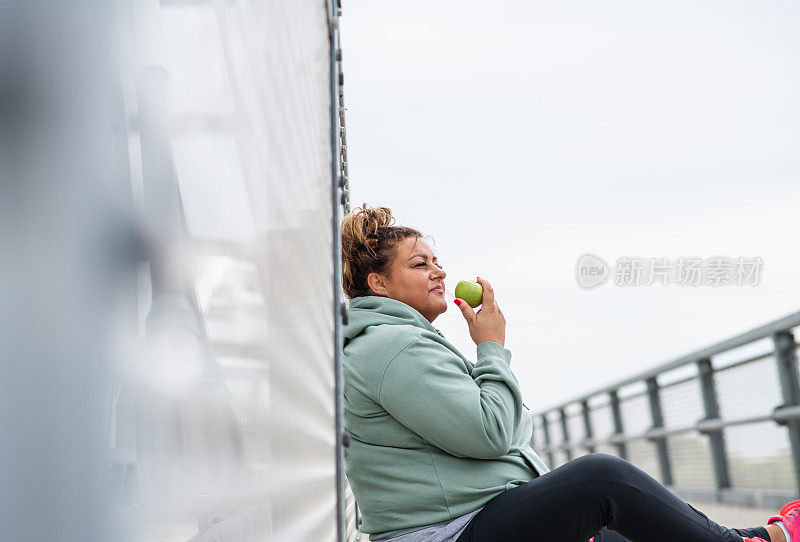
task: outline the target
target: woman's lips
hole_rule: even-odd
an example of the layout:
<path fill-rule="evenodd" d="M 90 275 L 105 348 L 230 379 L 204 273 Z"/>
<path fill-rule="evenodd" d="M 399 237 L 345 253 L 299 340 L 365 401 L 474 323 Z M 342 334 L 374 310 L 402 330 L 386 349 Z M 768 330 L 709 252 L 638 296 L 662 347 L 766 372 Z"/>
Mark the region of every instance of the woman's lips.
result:
<path fill-rule="evenodd" d="M 442 287 L 437 287 L 431 290 L 433 292 L 445 293 L 444 292 Z"/>

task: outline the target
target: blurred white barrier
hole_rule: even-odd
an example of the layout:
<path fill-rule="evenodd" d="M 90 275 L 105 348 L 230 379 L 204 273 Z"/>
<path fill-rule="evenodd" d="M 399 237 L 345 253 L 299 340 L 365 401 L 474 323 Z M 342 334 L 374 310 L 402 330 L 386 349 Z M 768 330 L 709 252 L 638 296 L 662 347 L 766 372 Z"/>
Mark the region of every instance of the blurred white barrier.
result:
<path fill-rule="evenodd" d="M 341 294 L 339 236 L 342 195 L 336 46 L 338 42 L 335 7 L 323 0 L 233 1 L 134 0 L 120 3 L 78 1 L 67 8 L 51 2 L 2 3 L 0 133 L 17 147 L 3 146 L 0 201 L 3 249 L 0 354 L 0 431 L 0 503 L 9 540 L 254 541 L 343 540 L 346 484 L 341 470 L 339 332 Z M 51 40 L 34 40 L 55 27 Z"/>

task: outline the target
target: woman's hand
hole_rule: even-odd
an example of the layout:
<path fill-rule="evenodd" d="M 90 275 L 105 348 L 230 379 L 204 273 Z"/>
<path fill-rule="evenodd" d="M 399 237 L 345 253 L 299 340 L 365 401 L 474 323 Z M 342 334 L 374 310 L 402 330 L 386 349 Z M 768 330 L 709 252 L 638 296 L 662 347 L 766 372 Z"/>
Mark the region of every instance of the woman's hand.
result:
<path fill-rule="evenodd" d="M 481 309 L 476 314 L 465 300 L 459 299 L 458 305 L 467 322 L 471 338 L 477 345 L 485 341 L 492 341 L 504 346 L 505 334 L 505 319 L 496 302 L 491 284 L 486 280 L 478 277 L 477 281 L 483 288 Z"/>

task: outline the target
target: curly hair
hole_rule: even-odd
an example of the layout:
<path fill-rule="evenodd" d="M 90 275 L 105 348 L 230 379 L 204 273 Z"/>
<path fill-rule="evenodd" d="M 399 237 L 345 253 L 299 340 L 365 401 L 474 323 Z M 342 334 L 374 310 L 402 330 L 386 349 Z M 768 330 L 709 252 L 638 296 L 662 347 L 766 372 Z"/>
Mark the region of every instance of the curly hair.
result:
<path fill-rule="evenodd" d="M 365 202 L 361 207 L 346 215 L 341 223 L 343 291 L 351 299 L 361 296 L 374 295 L 367 282 L 367 278 L 371 272 L 386 274 L 396 253 L 396 244 L 403 239 L 409 237 L 422 237 L 421 232 L 413 228 L 393 225 L 394 219 L 390 208 L 384 207 L 369 208 Z"/>

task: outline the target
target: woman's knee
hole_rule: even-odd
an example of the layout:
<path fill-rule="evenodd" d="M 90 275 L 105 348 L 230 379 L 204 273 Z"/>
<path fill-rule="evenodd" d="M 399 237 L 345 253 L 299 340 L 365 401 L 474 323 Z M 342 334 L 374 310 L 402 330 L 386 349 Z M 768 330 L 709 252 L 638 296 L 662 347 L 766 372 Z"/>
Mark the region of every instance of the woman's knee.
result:
<path fill-rule="evenodd" d="M 605 475 L 617 479 L 623 478 L 627 474 L 636 469 L 632 464 L 625 460 L 616 456 L 604 453 L 592 453 L 575 459 L 576 467 L 580 467 L 582 473 L 594 475 Z"/>

